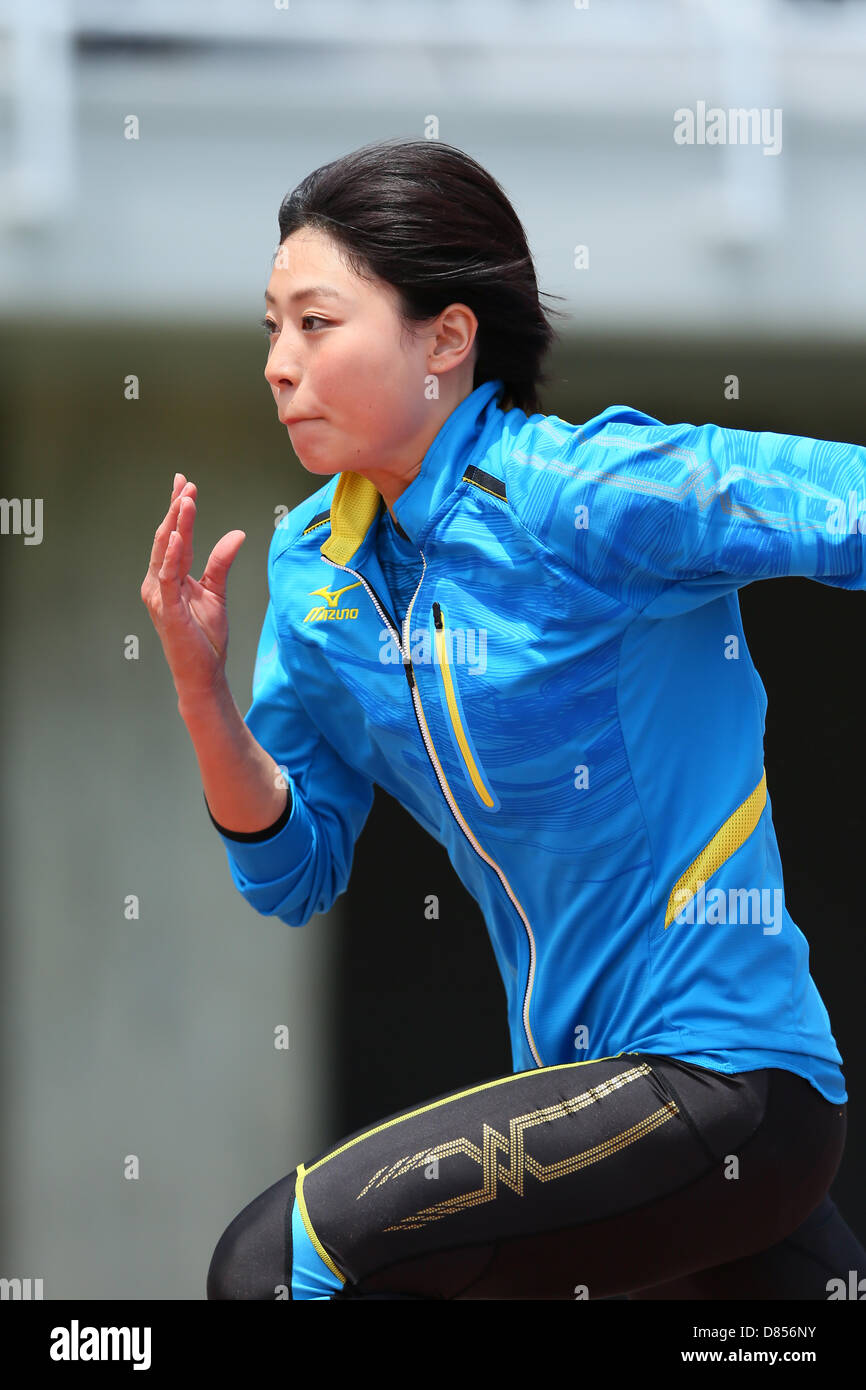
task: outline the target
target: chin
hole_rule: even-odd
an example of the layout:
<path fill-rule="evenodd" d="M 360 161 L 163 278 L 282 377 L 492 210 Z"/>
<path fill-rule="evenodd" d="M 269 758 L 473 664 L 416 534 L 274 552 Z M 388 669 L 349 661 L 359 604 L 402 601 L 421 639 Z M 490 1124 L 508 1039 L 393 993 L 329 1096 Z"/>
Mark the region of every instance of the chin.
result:
<path fill-rule="evenodd" d="M 307 472 L 314 475 L 330 476 L 342 470 L 340 464 L 324 459 L 314 458 L 309 455 L 305 457 L 294 449 L 295 456 Z"/>
<path fill-rule="evenodd" d="M 325 478 L 333 476 L 342 470 L 337 466 L 311 466 L 301 461 L 304 470 L 313 476 L 321 477 Z"/>

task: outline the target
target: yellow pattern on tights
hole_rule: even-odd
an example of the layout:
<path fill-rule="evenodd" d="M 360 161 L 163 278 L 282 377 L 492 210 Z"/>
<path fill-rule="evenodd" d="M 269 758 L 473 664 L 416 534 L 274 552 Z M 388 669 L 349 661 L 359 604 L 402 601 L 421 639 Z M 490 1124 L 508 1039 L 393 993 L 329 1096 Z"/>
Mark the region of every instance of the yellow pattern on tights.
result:
<path fill-rule="evenodd" d="M 467 1208 L 495 1200 L 500 1182 L 520 1196 L 524 1196 L 524 1176 L 530 1173 L 538 1182 L 547 1182 L 576 1171 L 622 1150 L 655 1130 L 678 1113 L 678 1107 L 670 1101 L 624 1131 L 592 1147 L 549 1164 L 543 1164 L 525 1151 L 524 1136 L 532 1127 L 565 1118 L 599 1101 L 620 1087 L 652 1073 L 650 1066 L 644 1063 L 586 1090 L 579 1095 L 511 1119 L 507 1138 L 485 1122 L 482 1128 L 482 1145 L 475 1144 L 464 1136 L 446 1141 L 400 1159 L 376 1172 L 358 1195 L 358 1200 L 371 1190 L 407 1173 L 458 1153 L 462 1153 L 477 1162 L 483 1173 L 482 1186 L 476 1190 L 434 1203 L 386 1228 L 390 1231 L 416 1229 Z M 508 1167 L 501 1166 L 499 1153 L 509 1159 Z"/>

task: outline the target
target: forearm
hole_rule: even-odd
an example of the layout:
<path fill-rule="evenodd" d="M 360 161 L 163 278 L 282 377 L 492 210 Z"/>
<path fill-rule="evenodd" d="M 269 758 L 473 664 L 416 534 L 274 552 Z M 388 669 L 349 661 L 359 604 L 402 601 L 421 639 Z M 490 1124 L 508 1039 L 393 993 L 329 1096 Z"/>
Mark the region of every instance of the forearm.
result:
<path fill-rule="evenodd" d="M 288 791 L 282 781 L 278 764 L 259 744 L 246 725 L 224 679 L 212 694 L 191 699 L 178 698 L 178 709 L 192 740 L 199 766 L 205 797 L 213 818 L 227 830 L 238 833 L 254 833 L 268 828 L 276 822 L 286 807 Z"/>

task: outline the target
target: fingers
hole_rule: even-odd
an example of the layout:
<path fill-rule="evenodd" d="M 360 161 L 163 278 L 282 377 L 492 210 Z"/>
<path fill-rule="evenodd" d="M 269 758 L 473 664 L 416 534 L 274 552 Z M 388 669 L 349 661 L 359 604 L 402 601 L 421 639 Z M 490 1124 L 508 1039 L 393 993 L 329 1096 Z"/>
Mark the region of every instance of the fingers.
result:
<path fill-rule="evenodd" d="M 228 572 L 246 538 L 245 532 L 235 529 L 221 538 L 213 548 L 200 582 L 202 587 L 225 598 Z"/>
<path fill-rule="evenodd" d="M 175 529 L 183 497 L 195 497 L 196 485 L 185 480 L 183 475 L 178 473 L 175 477 L 170 507 L 163 521 L 156 531 L 152 548 L 148 570 L 148 578 L 157 576 L 163 563 L 172 533 Z"/>
<path fill-rule="evenodd" d="M 177 473 L 174 480 L 169 510 L 155 534 L 147 576 L 142 586 L 142 597 L 147 603 L 157 583 L 164 600 L 173 603 L 179 601 L 182 582 L 189 573 L 193 556 L 192 542 L 196 510 L 196 486 Z M 246 538 L 244 531 L 234 530 L 221 538 L 213 548 L 200 582 L 192 581 L 194 588 L 202 587 L 225 598 L 228 572 Z"/>
<path fill-rule="evenodd" d="M 180 584 L 189 572 L 193 553 L 192 540 L 195 515 L 195 502 L 187 492 L 183 491 L 176 500 L 177 512 L 174 528 L 168 538 L 165 555 L 158 577 L 160 583 Z"/>
<path fill-rule="evenodd" d="M 179 598 L 180 589 L 183 542 L 178 530 L 174 530 L 169 537 L 161 567 L 158 572 L 157 577 L 162 595 L 163 604 L 175 602 Z"/>
<path fill-rule="evenodd" d="M 190 572 L 193 558 L 193 534 L 196 512 L 195 500 L 189 493 L 184 491 L 179 496 L 179 506 L 177 518 L 175 524 L 175 534 L 180 536 L 181 542 L 179 549 L 179 561 L 182 578 Z"/>

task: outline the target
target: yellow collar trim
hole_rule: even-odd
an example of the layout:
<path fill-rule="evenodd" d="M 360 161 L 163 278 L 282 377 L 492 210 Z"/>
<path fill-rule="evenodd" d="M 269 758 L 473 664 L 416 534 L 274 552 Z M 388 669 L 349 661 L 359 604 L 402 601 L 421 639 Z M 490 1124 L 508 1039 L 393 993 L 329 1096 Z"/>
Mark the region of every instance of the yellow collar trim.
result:
<path fill-rule="evenodd" d="M 338 564 L 346 565 L 360 546 L 378 512 L 382 498 L 377 488 L 367 477 L 355 472 L 341 472 L 333 497 L 330 512 L 331 534 L 319 549 L 324 559 Z"/>

